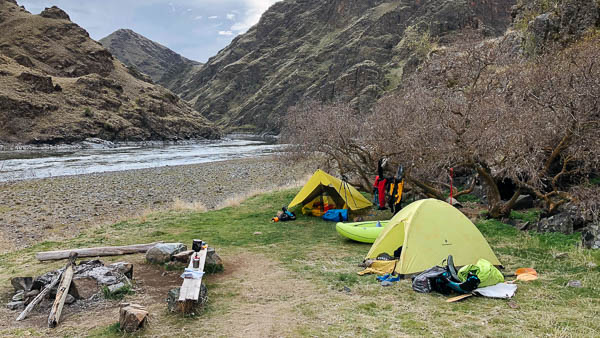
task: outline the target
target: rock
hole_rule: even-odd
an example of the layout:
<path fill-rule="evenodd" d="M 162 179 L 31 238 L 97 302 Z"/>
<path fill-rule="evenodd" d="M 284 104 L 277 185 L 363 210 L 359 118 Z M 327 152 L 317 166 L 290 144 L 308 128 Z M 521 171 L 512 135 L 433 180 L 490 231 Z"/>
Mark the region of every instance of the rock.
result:
<path fill-rule="evenodd" d="M 33 278 L 31 277 L 13 277 L 15 278 L 11 278 L 11 283 L 15 290 L 16 291 L 24 290 L 27 291 L 31 290 L 33 285 Z"/>
<path fill-rule="evenodd" d="M 461 208 L 462 206 L 462 205 L 459 201 L 454 198 L 450 198 L 450 197 L 445 201 L 448 203 L 457 208 Z"/>
<path fill-rule="evenodd" d="M 262 232 L 256 231 L 258 232 L 254 232 L 253 235 L 262 235 Z"/>
<path fill-rule="evenodd" d="M 14 302 L 20 301 L 24 301 L 25 296 L 24 295 L 24 290 L 21 290 L 19 291 L 10 299 Z"/>
<path fill-rule="evenodd" d="M 573 281 L 569 281 L 567 284 L 568 287 L 581 288 L 583 287 L 582 282 L 579 280 L 571 280 Z"/>
<path fill-rule="evenodd" d="M 71 304 L 75 302 L 76 300 L 76 298 L 70 294 L 67 294 L 65 301 L 65 304 Z"/>
<path fill-rule="evenodd" d="M 41 76 L 25 72 L 22 72 L 17 78 L 23 82 L 29 84 L 34 92 L 38 92 L 51 93 L 55 91 L 55 88 L 52 82 L 52 78 L 48 76 Z"/>
<path fill-rule="evenodd" d="M 596 263 L 592 262 L 588 262 L 586 265 L 588 268 L 593 269 L 598 267 L 598 265 Z"/>
<path fill-rule="evenodd" d="M 14 302 L 10 302 L 6 305 L 9 310 L 15 310 L 20 309 L 24 307 L 24 302 L 22 301 L 12 301 Z"/>
<path fill-rule="evenodd" d="M 560 232 L 566 234 L 572 234 L 574 229 L 573 228 L 573 221 L 568 213 L 560 213 L 546 218 L 542 218 L 537 224 L 537 232 Z"/>
<path fill-rule="evenodd" d="M 147 251 L 146 256 L 146 260 L 151 263 L 156 264 L 161 264 L 171 261 L 172 256 L 183 251 L 187 250 L 187 248 L 184 244 L 180 243 L 160 243 L 155 246 Z"/>
<path fill-rule="evenodd" d="M 582 229 L 582 245 L 587 248 L 594 249 L 600 249 L 600 222 L 595 224 L 590 224 L 586 227 Z"/>
<path fill-rule="evenodd" d="M 207 250 L 207 255 L 205 263 L 204 271 L 208 273 L 211 273 L 223 271 L 223 262 L 219 255 L 216 252 L 214 248 L 208 247 Z"/>
<path fill-rule="evenodd" d="M 134 278 L 133 277 L 133 264 L 126 262 L 117 262 L 106 266 L 109 268 L 113 268 L 124 275 L 130 279 Z"/>
<path fill-rule="evenodd" d="M 119 282 L 119 283 L 111 285 L 108 286 L 108 289 L 111 294 L 113 294 L 117 292 L 126 287 L 130 286 L 130 284 L 129 283 Z"/>
<path fill-rule="evenodd" d="M 31 68 L 35 66 L 34 65 L 30 58 L 24 55 L 18 55 L 14 57 L 14 60 L 19 64 L 23 66 Z"/>
<path fill-rule="evenodd" d="M 90 277 L 75 277 L 72 282 L 70 290 L 72 289 L 75 294 L 75 297 L 81 299 L 88 299 L 100 292 L 100 288 L 97 282 L 94 278 Z"/>
<path fill-rule="evenodd" d="M 517 200 L 513 206 L 513 209 L 516 210 L 529 209 L 534 207 L 534 199 L 532 196 L 528 195 L 520 195 L 517 199 Z"/>
<path fill-rule="evenodd" d="M 167 303 L 167 308 L 169 312 L 177 312 L 177 304 L 179 296 L 180 290 L 180 288 L 174 288 L 170 290 L 169 290 L 166 301 Z"/>
<path fill-rule="evenodd" d="M 61 9 L 55 6 L 53 6 L 49 8 L 45 8 L 40 14 L 40 16 L 47 18 L 55 19 L 59 19 L 70 20 L 70 18 L 66 12 L 65 12 Z"/>
<path fill-rule="evenodd" d="M 208 300 L 207 289 L 204 283 L 201 284 L 199 299 L 197 302 L 191 302 L 181 303 L 177 300 L 179 299 L 180 288 L 174 288 L 168 291 L 166 302 L 168 311 L 173 312 L 182 312 L 189 313 L 198 311 Z"/>
<path fill-rule="evenodd" d="M 148 313 L 142 305 L 132 304 L 126 305 L 128 306 L 121 307 L 120 312 L 119 325 L 120 323 L 120 329 L 126 332 L 131 333 L 143 328 L 146 323 L 147 323 Z"/>

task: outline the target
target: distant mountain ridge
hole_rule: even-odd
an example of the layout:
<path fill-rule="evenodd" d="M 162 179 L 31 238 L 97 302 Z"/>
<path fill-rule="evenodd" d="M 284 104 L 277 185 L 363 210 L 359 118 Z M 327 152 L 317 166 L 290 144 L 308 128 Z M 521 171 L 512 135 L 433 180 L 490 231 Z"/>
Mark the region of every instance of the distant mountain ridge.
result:
<path fill-rule="evenodd" d="M 477 29 L 491 36 L 502 35 L 511 22 L 511 8 L 516 0 L 285 0 L 276 3 L 263 14 L 259 22 L 246 33 L 238 36 L 225 48 L 212 58 L 182 86 L 174 89 L 182 98 L 192 103 L 197 110 L 210 119 L 230 129 L 278 132 L 279 119 L 293 105 L 305 97 L 316 98 L 322 101 L 343 100 L 351 103 L 359 111 L 366 111 L 383 93 L 395 89 L 406 74 L 412 72 L 429 50 L 427 45 L 437 41 L 442 44 L 455 32 L 465 28 Z"/>
<path fill-rule="evenodd" d="M 117 58 L 127 66 L 132 66 L 139 71 L 150 76 L 153 81 L 167 88 L 172 90 L 179 87 L 184 83 L 196 72 L 202 67 L 202 63 L 188 59 L 182 56 L 168 48 L 141 35 L 129 29 L 120 29 L 99 40 L 99 42 Z"/>
<path fill-rule="evenodd" d="M 68 14 L 56 7 L 47 8 L 38 15 L 32 15 L 13 0 L 0 0 L 0 85 L 0 143 L 66 143 L 80 141 L 92 136 L 112 141 L 173 140 L 195 138 L 217 138 L 221 132 L 184 101 L 163 87 L 149 83 L 134 77 L 128 69 L 97 42 L 91 39 L 86 31 L 70 20 Z"/>

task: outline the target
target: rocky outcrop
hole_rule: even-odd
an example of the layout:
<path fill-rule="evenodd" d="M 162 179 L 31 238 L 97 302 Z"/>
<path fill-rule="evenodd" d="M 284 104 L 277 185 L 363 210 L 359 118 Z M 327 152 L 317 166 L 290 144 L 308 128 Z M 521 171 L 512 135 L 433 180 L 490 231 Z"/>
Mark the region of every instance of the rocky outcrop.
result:
<path fill-rule="evenodd" d="M 70 18 L 66 12 L 55 6 L 50 7 L 52 8 L 45 8 L 40 14 L 40 16 L 47 18 L 56 19 L 69 20 L 70 22 Z"/>
<path fill-rule="evenodd" d="M 556 43 L 563 44 L 570 42 L 580 37 L 586 32 L 592 29 L 600 27 L 600 3 L 596 1 L 584 0 L 546 1 L 536 0 L 534 1 L 520 1 L 513 9 L 514 23 L 514 27 L 523 33 L 523 43 L 527 52 L 531 54 L 540 53 L 549 45 L 551 46 Z"/>
<path fill-rule="evenodd" d="M 211 58 L 190 81 L 173 89 L 183 98 L 193 103 L 195 108 L 208 118 L 232 129 L 277 130 L 280 117 L 293 105 L 305 97 L 317 98 L 325 102 L 340 99 L 351 102 L 359 112 L 366 111 L 381 94 L 397 87 L 407 73 L 411 72 L 435 45 L 435 41 L 444 44 L 454 32 L 468 27 L 480 30 L 490 35 L 502 34 L 511 22 L 510 10 L 514 0 L 475 1 L 413 0 L 341 0 L 330 1 L 308 0 L 285 0 L 274 4 L 248 32 L 235 38 L 230 45 Z"/>
<path fill-rule="evenodd" d="M 166 89 L 133 76 L 127 68 L 98 43 L 90 39 L 86 31 L 71 21 L 65 12 L 55 7 L 46 9 L 39 15 L 33 15 L 11 1 L 0 1 L 0 96 L 0 143 L 42 143 L 51 144 L 76 142 L 91 138 L 98 138 L 110 141 L 174 140 L 219 137 L 219 131 L 188 104 Z"/>
<path fill-rule="evenodd" d="M 143 36 L 129 29 L 121 29 L 114 32 L 106 37 L 98 41 L 118 59 L 130 68 L 132 72 L 140 72 L 148 75 L 155 82 L 171 90 L 178 87 L 185 82 L 197 71 L 201 68 L 202 63 L 190 60 L 180 55 L 166 47 Z"/>

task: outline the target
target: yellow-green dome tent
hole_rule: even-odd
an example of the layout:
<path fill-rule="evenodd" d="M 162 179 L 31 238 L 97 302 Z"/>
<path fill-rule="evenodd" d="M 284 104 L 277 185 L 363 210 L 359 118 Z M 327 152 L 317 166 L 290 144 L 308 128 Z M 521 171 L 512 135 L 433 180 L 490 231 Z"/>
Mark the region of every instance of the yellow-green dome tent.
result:
<path fill-rule="evenodd" d="M 305 205 L 324 193 L 333 198 L 338 208 L 349 209 L 355 211 L 372 206 L 372 203 L 368 200 L 353 187 L 351 185 L 336 178 L 319 169 L 318 169 L 291 202 L 287 208 L 291 208 L 299 204 Z"/>
<path fill-rule="evenodd" d="M 408 275 L 418 273 L 440 264 L 449 255 L 453 256 L 455 265 L 460 266 L 475 264 L 481 258 L 485 259 L 497 266 L 501 264 L 484 237 L 472 222 L 462 212 L 445 202 L 434 199 L 424 199 L 412 203 L 404 208 L 392 218 L 376 239 L 365 259 L 374 259 L 383 252 L 393 257 L 395 251 L 402 247 L 399 261 L 396 265 L 395 272 L 402 275 Z"/>

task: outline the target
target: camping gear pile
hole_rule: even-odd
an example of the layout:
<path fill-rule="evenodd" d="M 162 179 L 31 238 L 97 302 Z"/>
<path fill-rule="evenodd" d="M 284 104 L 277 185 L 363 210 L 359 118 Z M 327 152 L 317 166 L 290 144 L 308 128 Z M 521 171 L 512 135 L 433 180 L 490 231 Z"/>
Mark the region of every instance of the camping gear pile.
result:
<path fill-rule="evenodd" d="M 286 207 L 282 207 L 282 210 L 278 212 L 276 216 L 272 218 L 271 222 L 280 222 L 291 221 L 296 219 L 296 217 L 295 213 L 289 211 Z"/>

